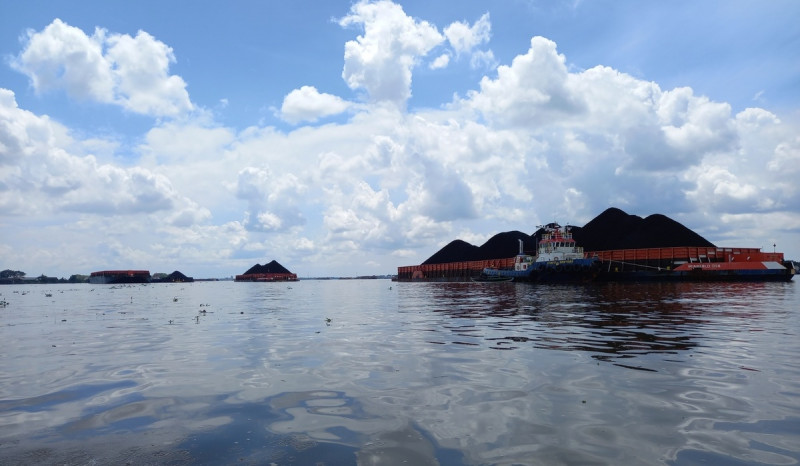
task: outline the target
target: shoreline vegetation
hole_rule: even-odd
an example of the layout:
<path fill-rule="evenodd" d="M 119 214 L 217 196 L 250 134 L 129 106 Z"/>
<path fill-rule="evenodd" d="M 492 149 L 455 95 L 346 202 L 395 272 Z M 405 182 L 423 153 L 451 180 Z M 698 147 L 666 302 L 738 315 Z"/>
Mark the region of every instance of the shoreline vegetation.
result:
<path fill-rule="evenodd" d="M 46 284 L 79 284 L 84 283 L 88 284 L 88 275 L 75 274 L 67 278 L 50 277 L 43 274 L 36 277 L 27 277 L 23 271 L 12 275 L 6 273 L 11 270 L 7 270 L 0 271 L 0 285 Z M 391 280 L 395 275 L 385 274 L 383 275 L 362 275 L 350 277 L 338 276 L 310 277 L 299 277 L 298 280 L 353 280 L 382 279 Z M 229 277 L 193 279 L 194 282 L 234 281 L 234 277 Z M 171 283 L 173 282 L 155 279 L 149 283 Z M 153 277 L 168 274 L 155 273 Z"/>

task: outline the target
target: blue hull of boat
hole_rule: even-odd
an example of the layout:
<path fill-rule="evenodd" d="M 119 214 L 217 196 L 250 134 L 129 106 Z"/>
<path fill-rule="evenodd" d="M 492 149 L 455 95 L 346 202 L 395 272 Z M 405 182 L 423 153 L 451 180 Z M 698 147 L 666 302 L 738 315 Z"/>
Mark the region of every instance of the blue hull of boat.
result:
<path fill-rule="evenodd" d="M 567 260 L 544 262 L 534 262 L 525 270 L 497 269 L 487 268 L 483 270 L 483 275 L 487 277 L 513 277 L 514 281 L 533 282 L 581 282 L 594 280 L 599 272 L 599 262 L 595 259 L 572 259 Z"/>

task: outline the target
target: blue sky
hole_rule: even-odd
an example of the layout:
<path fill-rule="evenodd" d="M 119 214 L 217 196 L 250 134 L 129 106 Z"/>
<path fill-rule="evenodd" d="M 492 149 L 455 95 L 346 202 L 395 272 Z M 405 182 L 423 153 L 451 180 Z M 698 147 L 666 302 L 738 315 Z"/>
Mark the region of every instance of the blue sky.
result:
<path fill-rule="evenodd" d="M 391 273 L 399 266 L 419 263 L 456 237 L 478 245 L 501 230 L 531 231 L 550 220 L 582 225 L 611 205 L 642 217 L 660 212 L 685 224 L 718 245 L 772 248 L 773 243 L 790 257 L 800 258 L 800 34 L 800 4 L 793 1 L 754 2 L 524 1 L 490 2 L 114 2 L 0 1 L 0 267 L 60 276 L 114 268 L 145 268 L 157 273 L 178 270 L 197 277 L 229 276 L 274 259 L 303 276 Z"/>

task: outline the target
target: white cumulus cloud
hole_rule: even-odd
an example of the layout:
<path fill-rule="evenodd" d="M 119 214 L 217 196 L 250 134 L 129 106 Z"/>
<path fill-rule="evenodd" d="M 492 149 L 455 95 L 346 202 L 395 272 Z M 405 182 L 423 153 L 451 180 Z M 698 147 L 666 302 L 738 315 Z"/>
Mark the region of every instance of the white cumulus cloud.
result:
<path fill-rule="evenodd" d="M 123 34 L 110 34 L 105 30 L 97 27 L 90 37 L 78 28 L 69 25 L 56 18 L 52 23 L 39 32 L 29 31 L 23 51 L 13 60 L 13 67 L 28 75 L 36 92 L 63 90 L 71 97 L 118 105 L 132 112 L 155 116 L 176 116 L 192 110 L 193 106 L 186 90 L 186 84 L 181 77 L 169 74 L 169 65 L 176 61 L 172 49 L 145 32 L 140 30 L 135 37 Z"/>
<path fill-rule="evenodd" d="M 190 218 L 194 221 L 201 221 L 209 217 L 209 212 L 180 195 L 166 176 L 142 167 L 120 167 L 113 164 L 99 162 L 93 155 L 76 155 L 66 150 L 75 144 L 63 126 L 45 117 L 39 117 L 28 111 L 18 108 L 13 92 L 0 88 L 0 187 L 0 211 L 9 214 L 20 214 L 24 212 L 47 215 L 57 212 L 75 212 L 102 215 L 127 215 L 169 212 L 179 209 L 183 212 L 180 221 L 184 223 Z M 189 217 L 187 209 L 194 211 Z"/>
<path fill-rule="evenodd" d="M 503 65 L 497 68 L 497 79 L 485 77 L 480 81 L 480 91 L 470 93 L 471 105 L 480 111 L 495 124 L 518 126 L 534 125 L 561 120 L 575 114 L 585 111 L 585 104 L 580 95 L 575 93 L 570 89 L 569 76 L 564 56 L 557 53 L 555 43 L 542 37 L 535 37 L 530 42 L 531 46 L 526 54 L 515 57 L 510 66 Z"/>
<path fill-rule="evenodd" d="M 291 123 L 298 123 L 304 121 L 314 122 L 321 118 L 341 113 L 345 111 L 350 107 L 349 103 L 337 96 L 325 93 L 320 93 L 314 86 L 302 86 L 301 88 L 293 90 L 284 98 L 281 110 L 281 115 L 283 119 Z"/>
<path fill-rule="evenodd" d="M 429 69 L 439 69 L 446 68 L 450 61 L 450 57 L 448 54 L 444 53 L 435 58 L 429 65 Z"/>
<path fill-rule="evenodd" d="M 240 199 L 247 201 L 249 209 L 245 214 L 244 225 L 248 230 L 269 232 L 284 231 L 296 226 L 304 224 L 305 220 L 297 207 L 301 200 L 305 187 L 304 183 L 294 174 L 275 175 L 267 168 L 246 167 L 239 172 L 235 195 Z"/>
<path fill-rule="evenodd" d="M 370 102 L 390 102 L 402 106 L 411 95 L 412 71 L 420 59 L 445 39 L 435 27 L 426 21 L 418 21 L 405 13 L 400 5 L 387 0 L 374 2 L 362 0 L 352 6 L 349 14 L 340 20 L 340 25 L 345 26 L 355 25 L 363 27 L 364 33 L 345 44 L 344 66 L 342 77 L 352 90 L 364 89 Z"/>
<path fill-rule="evenodd" d="M 455 51 L 457 55 L 464 53 L 469 53 L 478 46 L 489 42 L 491 35 L 491 25 L 489 13 L 485 13 L 480 19 L 471 26 L 465 22 L 459 21 L 455 22 L 444 28 L 444 33 L 450 45 Z"/>

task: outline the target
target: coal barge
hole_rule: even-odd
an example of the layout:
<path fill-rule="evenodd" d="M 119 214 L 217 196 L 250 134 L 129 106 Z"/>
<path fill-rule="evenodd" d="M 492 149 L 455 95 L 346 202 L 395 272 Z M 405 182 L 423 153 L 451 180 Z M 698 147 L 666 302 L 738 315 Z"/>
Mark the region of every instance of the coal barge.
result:
<path fill-rule="evenodd" d="M 454 241 L 421 265 L 398 267 L 397 281 L 485 281 L 566 282 L 643 281 L 791 281 L 797 271 L 793 262 L 785 260 L 782 252 L 762 252 L 760 248 L 717 247 L 685 227 L 657 213 L 645 219 L 611 208 L 582 228 L 573 227 L 583 235 L 581 240 L 593 246 L 588 251 L 578 245 L 569 227 L 561 227 L 555 223 L 543 226 L 532 236 L 516 232 L 498 234 L 480 248 Z M 512 238 L 519 243 L 519 252 L 513 257 L 476 260 L 440 260 L 480 250 L 494 242 L 494 254 L 503 253 Z M 668 241 L 694 243 L 688 246 L 615 248 L 603 249 L 596 246 L 651 243 Z M 523 239 L 529 242 L 538 238 L 535 254 L 523 253 Z"/>
<path fill-rule="evenodd" d="M 670 247 L 597 251 L 583 252 L 583 259 L 593 264 L 588 270 L 585 265 L 575 266 L 573 261 L 552 261 L 543 263 L 538 270 L 533 268 L 527 273 L 513 273 L 516 264 L 520 264 L 518 257 L 477 261 L 466 261 L 398 267 L 397 281 L 481 281 L 481 276 L 501 275 L 513 276 L 514 281 L 539 282 L 634 281 L 790 281 L 797 272 L 793 264 L 784 260 L 784 254 L 764 252 L 757 248 L 720 248 Z"/>
<path fill-rule="evenodd" d="M 149 283 L 151 280 L 150 272 L 146 270 L 110 270 L 106 271 L 100 271 L 92 272 L 89 277 L 88 282 L 94 284 L 117 284 L 140 283 Z"/>
<path fill-rule="evenodd" d="M 273 259 L 270 263 L 264 265 L 256 264 L 243 274 L 235 275 L 235 282 L 275 282 L 298 281 L 297 275 L 291 272 Z"/>

